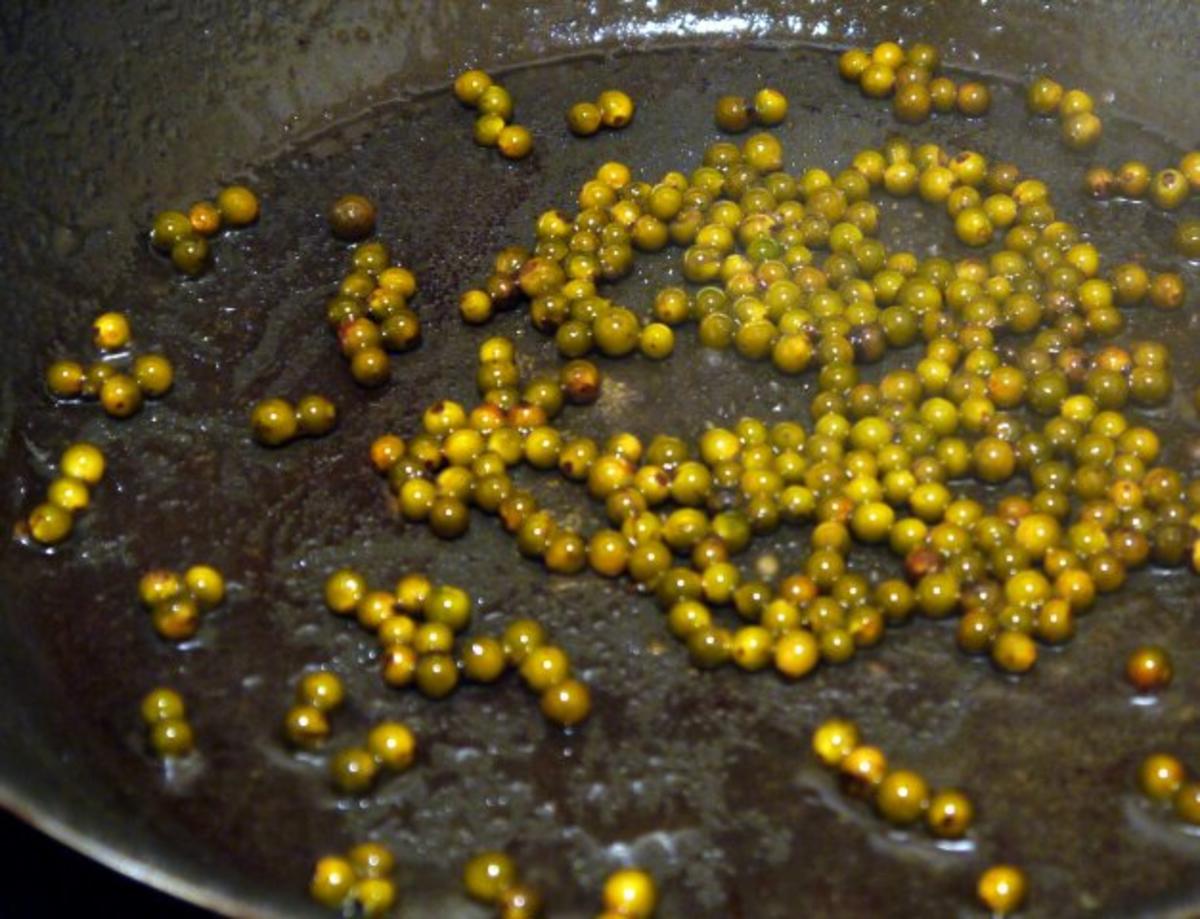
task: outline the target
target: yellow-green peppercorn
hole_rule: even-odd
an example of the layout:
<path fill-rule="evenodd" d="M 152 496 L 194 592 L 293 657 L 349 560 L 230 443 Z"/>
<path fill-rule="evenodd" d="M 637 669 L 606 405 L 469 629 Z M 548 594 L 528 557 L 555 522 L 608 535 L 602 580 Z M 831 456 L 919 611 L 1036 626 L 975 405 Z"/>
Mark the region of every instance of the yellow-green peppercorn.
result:
<path fill-rule="evenodd" d="M 216 207 L 223 222 L 233 227 L 244 227 L 256 221 L 260 212 L 260 203 L 254 192 L 243 185 L 233 185 L 224 188 L 217 194 Z"/>
<path fill-rule="evenodd" d="M 635 105 L 630 96 L 619 90 L 605 90 L 597 97 L 596 104 L 601 113 L 601 122 L 606 127 L 619 129 L 624 127 L 632 120 L 635 110 Z"/>
<path fill-rule="evenodd" d="M 603 903 L 605 908 L 618 915 L 634 919 L 648 919 L 653 913 L 657 904 L 657 890 L 653 880 L 647 872 L 634 868 L 630 868 L 615 872 L 606 880 L 603 891 Z"/>
<path fill-rule="evenodd" d="M 485 851 L 471 858 L 464 869 L 463 882 L 468 894 L 473 898 L 484 903 L 497 903 L 502 895 L 518 881 L 517 867 L 511 857 L 500 851 Z"/>
<path fill-rule="evenodd" d="M 457 76 L 452 89 L 457 99 L 465 105 L 475 106 L 484 92 L 492 85 L 493 81 L 487 73 L 478 69 L 470 69 Z"/>
<path fill-rule="evenodd" d="M 1138 783 L 1142 791 L 1150 798 L 1161 801 L 1171 800 L 1183 784 L 1187 777 L 1186 769 L 1178 758 L 1170 754 L 1160 753 L 1146 757 L 1140 766 Z"/>
<path fill-rule="evenodd" d="M 992 914 L 1003 916 L 1014 912 L 1020 908 L 1026 897 L 1027 883 L 1023 872 L 1018 868 L 1008 865 L 996 865 L 989 868 L 979 877 L 977 885 L 977 897 Z"/>

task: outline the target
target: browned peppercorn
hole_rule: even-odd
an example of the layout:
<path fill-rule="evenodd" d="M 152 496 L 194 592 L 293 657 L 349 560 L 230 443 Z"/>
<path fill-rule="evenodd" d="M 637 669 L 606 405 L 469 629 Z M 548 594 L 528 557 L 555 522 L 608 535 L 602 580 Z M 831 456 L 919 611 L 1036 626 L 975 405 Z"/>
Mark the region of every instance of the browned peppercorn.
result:
<path fill-rule="evenodd" d="M 334 235 L 343 240 L 353 241 L 365 238 L 373 233 L 376 222 L 376 209 L 373 203 L 364 196 L 356 194 L 348 194 L 335 201 L 329 212 L 328 219 Z"/>

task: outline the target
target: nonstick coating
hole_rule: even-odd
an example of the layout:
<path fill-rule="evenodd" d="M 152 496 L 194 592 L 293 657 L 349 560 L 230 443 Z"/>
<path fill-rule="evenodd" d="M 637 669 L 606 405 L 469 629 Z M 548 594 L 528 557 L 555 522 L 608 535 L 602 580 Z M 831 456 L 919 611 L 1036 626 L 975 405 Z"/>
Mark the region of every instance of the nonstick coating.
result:
<path fill-rule="evenodd" d="M 1108 113 L 1100 159 L 1164 162 L 1195 142 L 1197 8 L 1172 4 L 1147 16 L 1137 4 L 904 4 L 888 7 L 756 3 L 725 8 L 665 3 L 483 7 L 472 4 L 208 4 L 183 12 L 129 3 L 105 11 L 8 3 L 0 13 L 0 190 L 8 219 L 1 233 L 0 514 L 13 521 L 35 501 L 60 447 L 81 435 L 105 447 L 111 470 L 83 524 L 62 550 L 44 556 L 11 541 L 0 550 L 0 803 L 110 865 L 230 915 L 305 916 L 304 883 L 315 856 L 375 836 L 398 851 L 405 915 L 483 916 L 457 889 L 462 861 L 479 848 L 504 845 L 551 898 L 552 915 L 589 915 L 606 872 L 633 860 L 661 878 L 664 916 L 904 915 L 969 912 L 974 875 L 990 860 L 1016 860 L 1031 873 L 1033 915 L 1185 913 L 1200 877 L 1200 842 L 1146 811 L 1130 786 L 1139 757 L 1163 745 L 1199 764 L 1197 612 L 1190 575 L 1143 574 L 1086 620 L 1076 641 L 1016 682 L 958 654 L 949 629 L 924 622 L 890 633 L 880 649 L 793 686 L 769 675 L 694 672 L 651 601 L 591 576 L 549 580 L 490 520 L 476 515 L 468 536 L 452 546 L 396 522 L 364 456 L 372 437 L 388 429 L 409 432 L 429 400 L 473 397 L 473 351 L 485 332 L 463 330 L 454 313 L 457 292 L 482 278 L 495 248 L 528 239 L 531 218 L 547 206 L 572 207 L 574 188 L 604 159 L 623 159 L 648 176 L 693 165 L 712 132 L 711 98 L 772 82 L 793 99 L 783 138 L 791 169 L 838 162 L 893 130 L 886 106 L 863 101 L 833 76 L 831 56 L 799 47 L 902 37 L 940 42 L 953 65 L 1021 80 L 1041 65 L 1096 94 Z M 597 709 L 585 728 L 567 736 L 547 725 L 515 678 L 435 703 L 381 687 L 366 634 L 321 609 L 320 586 L 328 570 L 352 561 L 382 585 L 417 567 L 478 593 L 477 629 L 496 632 L 511 615 L 540 617 L 592 685 Z M 367 193 L 381 204 L 381 234 L 419 275 L 426 345 L 394 362 L 396 382 L 368 396 L 351 384 L 322 319 L 322 303 L 347 261 L 321 218 L 334 195 Z M 697 351 L 689 332 L 670 363 L 615 362 L 600 405 L 566 416 L 574 431 L 695 434 L 707 422 L 802 415 L 811 389 L 733 357 Z M 980 809 L 975 852 L 951 852 L 886 833 L 878 819 L 841 799 L 806 754 L 810 729 L 830 713 L 850 716 L 897 761 L 972 792 Z M 357 741 L 384 714 L 409 720 L 423 741 L 419 765 L 361 802 L 330 795 L 322 762 L 286 753 L 277 730 L 298 673 L 328 663 L 347 676 L 351 703 L 334 717 L 334 747 Z M 128 310 L 140 343 L 164 349 L 180 369 L 177 391 L 126 423 L 107 421 L 94 406 L 53 410 L 37 384 L 48 358 L 84 351 L 86 321 L 103 306 Z M 186 203 L 239 176 L 263 193 L 261 224 L 218 240 L 216 268 L 201 282 L 182 282 L 144 244 L 153 209 Z M 987 151 L 1074 190 L 1088 158 L 1064 154 L 1052 126 L 1024 119 L 1016 83 L 1000 83 L 989 120 L 938 119 L 908 134 Z M 142 569 L 215 563 L 231 578 L 231 595 L 185 650 L 160 644 L 134 597 Z M 531 161 L 512 165 L 469 144 L 470 117 L 434 87 L 473 63 L 501 70 L 539 144 Z M 324 391 L 343 411 L 337 434 L 272 452 L 249 443 L 245 415 L 257 397 Z M 1171 436 L 1170 458 L 1188 468 L 1198 431 L 1187 396 L 1199 380 L 1191 305 L 1180 315 L 1136 315 L 1131 334 L 1170 337 L 1179 384 L 1173 404 L 1151 421 Z M 145 754 L 135 706 L 144 691 L 165 681 L 186 693 L 200 742 L 199 761 L 169 774 Z M 1062 208 L 1116 258 L 1145 253 L 1162 265 L 1171 222 L 1146 207 L 1091 204 L 1064 192 Z M 642 104 L 632 128 L 584 142 L 566 136 L 561 112 L 609 84 L 627 89 Z M 1155 707 L 1135 708 L 1118 674 L 1128 649 L 1150 639 L 1174 648 L 1178 680 Z M 929 212 L 885 206 L 885 241 L 945 243 Z M 531 367 L 552 367 L 552 349 L 514 315 L 488 329 L 515 336 Z M 587 505 L 575 487 L 531 476 L 544 501 L 560 510 Z M 617 291 L 634 308 L 665 269 L 660 259 Z M 761 545 L 789 565 L 804 551 L 804 533 L 789 530 Z"/>

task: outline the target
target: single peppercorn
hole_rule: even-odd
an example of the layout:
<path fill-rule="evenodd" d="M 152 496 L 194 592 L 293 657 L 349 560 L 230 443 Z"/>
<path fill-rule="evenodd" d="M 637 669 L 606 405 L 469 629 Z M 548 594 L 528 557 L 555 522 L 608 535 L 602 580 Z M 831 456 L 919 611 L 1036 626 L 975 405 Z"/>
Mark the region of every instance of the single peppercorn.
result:
<path fill-rule="evenodd" d="M 100 389 L 99 396 L 100 402 L 106 413 L 115 418 L 123 419 L 131 417 L 139 411 L 143 403 L 143 394 L 135 379 L 125 373 L 114 373 L 105 380 Z"/>
<path fill-rule="evenodd" d="M 339 856 L 327 856 L 319 859 L 315 866 L 309 885 L 309 893 L 313 900 L 323 906 L 333 909 L 341 908 L 355 882 L 355 872 L 349 861 Z"/>
<path fill-rule="evenodd" d="M 1008 865 L 994 865 L 986 870 L 979 878 L 977 884 L 977 897 L 993 915 L 1007 915 L 1018 910 L 1025 900 L 1027 888 L 1027 883 L 1023 872 L 1018 868 Z"/>
<path fill-rule="evenodd" d="M 1200 782 L 1194 781 L 1186 781 L 1178 788 L 1173 797 L 1173 803 L 1176 814 L 1185 822 L 1194 826 L 1200 825 Z"/>
<path fill-rule="evenodd" d="M 605 90 L 597 97 L 596 104 L 601 113 L 601 122 L 606 127 L 619 129 L 628 125 L 634 116 L 635 104 L 629 95 L 619 90 Z"/>
<path fill-rule="evenodd" d="M 1127 680 L 1140 692 L 1155 692 L 1166 688 L 1173 678 L 1173 665 L 1169 654 L 1166 649 L 1159 646 L 1143 646 L 1134 650 L 1127 659 L 1125 671 Z"/>
<path fill-rule="evenodd" d="M 189 237 L 181 239 L 172 246 L 170 252 L 172 262 L 176 269 L 186 275 L 194 277 L 204 272 L 208 266 L 210 259 L 210 251 L 209 246 L 205 239 L 200 237 Z"/>
<path fill-rule="evenodd" d="M 1043 116 L 1053 115 L 1057 112 L 1062 101 L 1064 90 L 1063 86 L 1049 77 L 1043 76 L 1034 80 L 1030 85 L 1027 91 L 1026 100 L 1027 107 L 1032 114 Z"/>
<path fill-rule="evenodd" d="M 720 130 L 732 133 L 739 133 L 748 129 L 751 123 L 751 110 L 746 98 L 741 96 L 726 95 L 719 97 L 716 103 L 714 117 L 716 125 Z"/>
<path fill-rule="evenodd" d="M 254 406 L 251 415 L 251 427 L 254 438 L 262 445 L 274 447 L 284 445 L 295 437 L 298 430 L 298 423 L 295 410 L 291 403 L 279 398 L 270 398 L 261 401 Z"/>
<path fill-rule="evenodd" d="M 599 106 L 592 102 L 578 102 L 571 106 L 566 116 L 568 126 L 572 133 L 581 137 L 591 136 L 597 132 L 602 124 L 603 116 Z"/>
<path fill-rule="evenodd" d="M 359 747 L 351 747 L 340 751 L 334 755 L 330 762 L 330 776 L 335 786 L 341 791 L 352 794 L 360 794 L 370 789 L 376 778 L 379 769 L 376 760 L 367 749 Z"/>
<path fill-rule="evenodd" d="M 178 211 L 165 211 L 159 213 L 154 219 L 150 237 L 152 245 L 161 252 L 170 254 L 176 244 L 193 236 L 194 232 L 188 216 Z"/>
<path fill-rule="evenodd" d="M 221 213 L 216 204 L 209 201 L 198 201 L 190 207 L 187 216 L 192 229 L 197 235 L 207 237 L 215 235 L 221 229 Z"/>
<path fill-rule="evenodd" d="M 409 768 L 415 759 L 417 743 L 414 735 L 408 727 L 398 722 L 386 721 L 378 724 L 368 733 L 366 744 L 369 751 L 382 766 L 393 771 L 403 771 Z"/>
<path fill-rule="evenodd" d="M 1096 115 L 1089 111 L 1084 111 L 1064 118 L 1061 127 L 1061 132 L 1064 143 L 1069 147 L 1075 150 L 1085 150 L 1095 146 L 1098 142 L 1102 133 L 1102 123 Z"/>
<path fill-rule="evenodd" d="M 314 394 L 310 394 L 301 398 L 295 408 L 295 415 L 298 432 L 308 436 L 321 436 L 332 430 L 336 423 L 337 417 L 336 407 L 325 397 Z"/>
<path fill-rule="evenodd" d="M 332 205 L 328 214 L 328 221 L 333 234 L 341 240 L 352 241 L 366 238 L 374 232 L 376 221 L 376 208 L 370 200 L 360 194 L 349 194 L 337 199 Z"/>
<path fill-rule="evenodd" d="M 159 687 L 149 692 L 142 700 L 140 710 L 143 720 L 147 726 L 152 726 L 159 722 L 167 720 L 180 720 L 186 717 L 185 703 L 179 693 L 172 689 L 164 687 Z"/>
<path fill-rule="evenodd" d="M 111 311 L 98 315 L 92 324 L 92 337 L 93 343 L 99 350 L 108 351 L 118 350 L 125 347 L 129 343 L 131 336 L 131 329 L 127 318 L 123 313 Z"/>
<path fill-rule="evenodd" d="M 602 898 L 605 909 L 629 919 L 648 919 L 654 912 L 657 902 L 657 891 L 653 880 L 647 872 L 634 868 L 619 870 L 609 876 L 604 885 Z"/>
<path fill-rule="evenodd" d="M 961 84 L 958 89 L 956 104 L 959 112 L 969 117 L 978 117 L 984 115 L 990 107 L 991 101 L 990 92 L 984 84 L 972 81 Z"/>
<path fill-rule="evenodd" d="M 1141 764 L 1139 770 L 1138 783 L 1143 793 L 1154 800 L 1165 801 L 1171 800 L 1180 789 L 1187 777 L 1186 770 L 1179 758 L 1169 754 L 1159 753 L 1146 757 Z"/>
<path fill-rule="evenodd" d="M 541 709 L 546 718 L 565 727 L 572 727 L 585 719 L 590 712 L 591 704 L 590 693 L 586 685 L 575 679 L 567 679 L 544 690 L 541 699 Z"/>
<path fill-rule="evenodd" d="M 53 362 L 47 369 L 45 375 L 46 387 L 54 398 L 65 399 L 78 398 L 83 392 L 85 373 L 84 368 L 77 362 L 69 360 L 59 360 Z"/>
<path fill-rule="evenodd" d="M 875 804 L 881 815 L 891 823 L 902 826 L 918 821 L 929 806 L 929 791 L 928 786 L 922 777 L 916 773 L 906 770 L 889 771 L 875 790 Z"/>
<path fill-rule="evenodd" d="M 1200 259 L 1200 220 L 1183 220 L 1178 223 L 1173 234 L 1173 245 L 1176 251 L 1185 258 L 1193 260 Z"/>
<path fill-rule="evenodd" d="M 174 382 L 174 369 L 171 363 L 166 357 L 156 354 L 141 354 L 136 357 L 133 363 L 131 372 L 136 385 L 147 398 L 160 398 L 170 391 Z"/>
<path fill-rule="evenodd" d="M 320 746 L 330 735 L 330 725 L 326 714 L 321 710 L 311 705 L 296 705 L 289 709 L 284 720 L 284 734 L 290 744 L 301 749 L 314 749 Z"/>
<path fill-rule="evenodd" d="M 194 734 L 191 725 L 184 719 L 167 718 L 156 722 L 150 726 L 150 743 L 156 754 L 164 758 L 180 758 L 188 755 L 193 751 L 195 744 Z"/>
<path fill-rule="evenodd" d="M 473 856 L 464 868 L 463 882 L 468 894 L 474 899 L 484 903 L 497 903 L 506 891 L 518 882 L 517 866 L 510 856 L 500 851 L 486 851 Z"/>
<path fill-rule="evenodd" d="M 36 506 L 29 514 L 26 523 L 31 537 L 40 544 L 50 546 L 60 543 L 69 536 L 73 527 L 73 518 L 70 512 L 55 504 L 48 502 Z"/>
<path fill-rule="evenodd" d="M 491 78 L 484 70 L 472 69 L 464 72 L 457 77 L 453 85 L 454 94 L 459 101 L 468 106 L 475 106 L 484 92 L 494 83 Z"/>
<path fill-rule="evenodd" d="M 528 129 L 520 125 L 508 125 L 499 132 L 496 139 L 496 144 L 501 154 L 509 159 L 521 159 L 529 155 L 533 147 L 533 138 Z"/>
<path fill-rule="evenodd" d="M 778 90 L 768 87 L 758 90 L 753 98 L 752 109 L 755 121 L 759 124 L 765 126 L 775 126 L 783 122 L 788 112 L 788 101 L 786 96 Z"/>
<path fill-rule="evenodd" d="M 233 185 L 222 189 L 218 194 L 216 206 L 223 221 L 233 227 L 242 227 L 251 224 L 257 220 L 260 212 L 260 206 L 257 196 L 249 188 L 239 185 Z"/>
<path fill-rule="evenodd" d="M 974 809 L 968 797 L 961 792 L 953 789 L 947 789 L 936 792 L 929 801 L 929 806 L 926 812 L 926 822 L 930 832 L 936 837 L 947 839 L 958 839 L 964 836 L 973 821 Z"/>

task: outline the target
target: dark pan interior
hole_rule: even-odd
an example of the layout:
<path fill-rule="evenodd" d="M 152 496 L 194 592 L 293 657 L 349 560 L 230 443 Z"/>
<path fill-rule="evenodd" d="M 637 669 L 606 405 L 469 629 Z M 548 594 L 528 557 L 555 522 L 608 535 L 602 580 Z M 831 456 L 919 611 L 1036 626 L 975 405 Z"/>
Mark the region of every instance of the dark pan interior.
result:
<path fill-rule="evenodd" d="M 867 102 L 838 81 L 824 47 L 901 35 L 941 42 L 952 65 L 1000 77 L 990 119 L 939 118 L 907 134 L 1012 160 L 1057 188 L 1060 207 L 1114 259 L 1143 254 L 1162 265 L 1171 222 L 1145 206 L 1088 203 L 1077 191 L 1088 157 L 1065 154 L 1051 124 L 1029 126 L 1016 82 L 1044 64 L 1106 105 L 1102 160 L 1164 162 L 1194 143 L 1197 10 L 1173 6 L 1146 16 L 1129 4 L 907 4 L 887 8 L 759 3 L 719 10 L 702 5 L 598 3 L 585 18 L 566 2 L 521 10 L 428 2 L 375 11 L 367 3 L 225 4 L 180 13 L 128 3 L 108 12 L 9 3 L 0 13 L 0 190 L 9 218 L 1 230 L 0 513 L 14 521 L 36 498 L 60 446 L 82 435 L 104 446 L 111 471 L 82 527 L 61 550 L 45 556 L 9 540 L 0 550 L 0 803 L 118 869 L 230 914 L 297 916 L 312 911 L 303 888 L 315 856 L 369 836 L 394 846 L 407 915 L 484 916 L 459 893 L 458 870 L 474 850 L 504 845 L 548 895 L 553 915 L 588 915 L 606 872 L 631 859 L 659 877 L 665 916 L 915 915 L 966 911 L 976 872 L 990 860 L 1016 860 L 1031 873 L 1033 915 L 1186 913 L 1200 875 L 1200 842 L 1148 815 L 1129 783 L 1142 754 L 1164 745 L 1199 763 L 1197 611 L 1190 574 L 1143 573 L 1083 623 L 1079 638 L 1017 682 L 957 653 L 947 627 L 917 621 L 852 663 L 789 686 L 770 675 L 693 671 L 652 601 L 594 577 L 548 578 L 486 517 L 452 546 L 394 520 L 364 454 L 377 433 L 412 431 L 424 406 L 441 396 L 472 400 L 473 351 L 486 334 L 511 334 L 532 366 L 553 367 L 553 348 L 514 314 L 483 330 L 465 330 L 454 311 L 458 292 L 482 278 L 497 247 L 529 240 L 532 217 L 549 206 L 572 207 L 576 186 L 606 159 L 621 159 L 648 177 L 694 165 L 713 132 L 710 99 L 770 82 L 789 94 L 793 114 L 780 130 L 791 168 L 839 165 L 895 128 L 886 105 Z M 514 677 L 434 703 L 380 685 L 366 634 L 321 609 L 321 583 L 328 570 L 352 561 L 380 584 L 420 567 L 481 597 L 476 629 L 495 632 L 514 614 L 540 617 L 592 684 L 597 709 L 585 728 L 567 736 L 546 724 Z M 696 434 L 708 422 L 803 416 L 813 381 L 789 381 L 729 354 L 700 353 L 689 330 L 671 362 L 615 361 L 600 405 L 565 416 L 572 431 Z M 368 396 L 351 383 L 322 319 L 322 304 L 347 262 L 321 218 L 329 200 L 346 190 L 367 193 L 381 205 L 380 234 L 418 275 L 425 346 L 395 361 L 396 381 Z M 889 834 L 872 815 L 840 798 L 806 752 L 812 726 L 832 713 L 853 717 L 895 760 L 974 793 L 981 813 L 970 852 Z M 423 743 L 419 767 L 354 801 L 329 794 L 322 760 L 286 753 L 277 732 L 297 674 L 312 664 L 333 664 L 347 678 L 351 705 L 335 717 L 335 749 L 384 714 L 410 721 Z M 108 305 L 130 313 L 139 340 L 173 356 L 181 378 L 173 394 L 125 423 L 108 420 L 93 406 L 53 409 L 38 385 L 50 357 L 82 351 L 89 317 Z M 145 247 L 144 230 L 155 208 L 185 203 L 236 177 L 261 190 L 265 216 L 254 229 L 222 237 L 210 275 L 185 283 Z M 232 594 L 185 650 L 160 644 L 135 600 L 139 571 L 205 560 L 229 576 Z M 470 144 L 470 118 L 443 90 L 465 62 L 502 72 L 539 144 L 532 160 L 512 165 Z M 1187 469 L 1199 431 L 1187 396 L 1200 380 L 1192 312 L 1134 316 L 1128 335 L 1170 338 L 1178 379 L 1175 402 L 1147 419 L 1169 437 L 1169 459 Z M 334 436 L 268 452 L 248 441 L 246 414 L 258 397 L 326 392 L 343 412 Z M 190 700 L 202 756 L 170 774 L 144 754 L 136 701 L 159 682 L 175 684 Z M 1126 650 L 1146 639 L 1172 645 L 1178 678 L 1156 707 L 1133 707 L 1119 673 Z M 579 142 L 561 127 L 566 106 L 614 84 L 642 103 L 630 129 Z M 885 205 L 883 239 L 956 250 L 917 205 Z M 616 294 L 636 309 L 668 274 L 667 258 L 650 259 Z M 551 507 L 592 509 L 573 485 L 529 477 Z M 807 544 L 803 531 L 785 530 L 753 547 L 794 563 Z"/>

